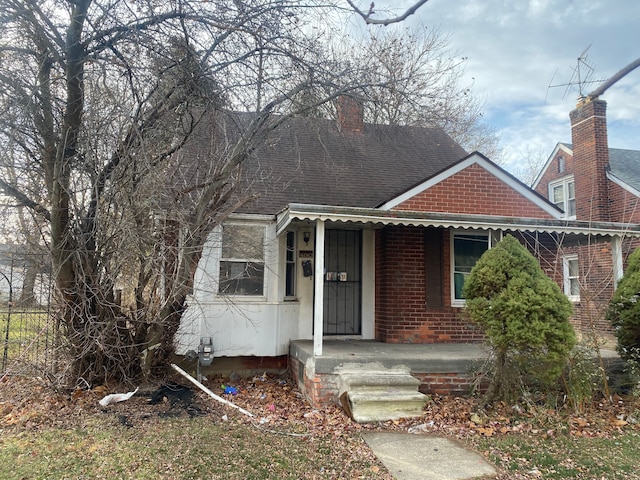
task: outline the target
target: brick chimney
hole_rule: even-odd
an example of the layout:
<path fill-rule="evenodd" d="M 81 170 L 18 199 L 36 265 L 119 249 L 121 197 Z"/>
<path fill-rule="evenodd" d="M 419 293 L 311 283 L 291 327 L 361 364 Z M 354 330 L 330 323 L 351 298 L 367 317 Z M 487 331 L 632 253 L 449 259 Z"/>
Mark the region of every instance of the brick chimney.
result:
<path fill-rule="evenodd" d="M 606 102 L 596 98 L 581 101 L 570 114 L 573 150 L 573 160 L 575 168 L 575 177 L 576 219 L 586 221 L 610 221 L 610 208 L 606 172 L 609 162 L 608 142 L 606 116 Z"/>
<path fill-rule="evenodd" d="M 337 112 L 337 120 L 339 132 L 347 133 L 357 133 L 362 132 L 364 125 L 364 107 L 362 102 L 352 97 L 345 95 L 341 95 L 337 100 L 337 104 L 336 108 Z"/>

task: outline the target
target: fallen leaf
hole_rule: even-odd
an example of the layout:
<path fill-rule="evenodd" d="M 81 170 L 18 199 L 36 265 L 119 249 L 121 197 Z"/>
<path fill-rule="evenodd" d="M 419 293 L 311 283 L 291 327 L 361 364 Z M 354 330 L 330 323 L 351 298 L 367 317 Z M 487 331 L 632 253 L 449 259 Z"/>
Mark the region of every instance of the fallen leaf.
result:
<path fill-rule="evenodd" d="M 611 425 L 616 427 L 620 427 L 624 426 L 628 424 L 628 422 L 622 419 L 613 418 L 615 419 L 611 419 L 610 423 Z"/>

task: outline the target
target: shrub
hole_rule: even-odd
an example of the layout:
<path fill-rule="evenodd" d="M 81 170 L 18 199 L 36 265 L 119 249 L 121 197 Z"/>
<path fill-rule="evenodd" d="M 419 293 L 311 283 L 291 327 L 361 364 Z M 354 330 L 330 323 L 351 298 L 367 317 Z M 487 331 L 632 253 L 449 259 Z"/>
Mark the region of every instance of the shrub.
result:
<path fill-rule="evenodd" d="M 517 395 L 519 386 L 536 384 L 543 387 L 552 385 L 561 374 L 569 354 L 575 343 L 575 334 L 569 320 L 572 310 L 572 305 L 555 282 L 546 276 L 533 256 L 513 236 L 506 236 L 501 242 L 483 254 L 474 267 L 465 283 L 463 292 L 466 299 L 466 313 L 482 327 L 488 339 L 493 354 L 494 370 L 486 395 L 486 402 L 501 400 L 512 401 Z"/>
<path fill-rule="evenodd" d="M 608 319 L 614 328 L 617 339 L 617 349 L 620 355 L 627 363 L 631 371 L 637 375 L 640 371 L 640 248 L 634 251 L 629 257 L 627 267 L 622 278 L 618 284 L 615 292 L 609 304 L 606 315 Z"/>

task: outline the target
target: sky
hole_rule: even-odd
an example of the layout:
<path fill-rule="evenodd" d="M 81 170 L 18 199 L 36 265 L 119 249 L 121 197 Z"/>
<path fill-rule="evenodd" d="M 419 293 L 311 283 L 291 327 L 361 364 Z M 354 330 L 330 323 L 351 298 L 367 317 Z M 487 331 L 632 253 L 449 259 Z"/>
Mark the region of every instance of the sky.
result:
<path fill-rule="evenodd" d="M 516 174 L 528 152 L 544 152 L 545 160 L 558 142 L 571 142 L 569 112 L 575 108 L 580 91 L 577 82 L 577 69 L 579 62 L 581 78 L 592 69 L 591 83 L 583 85 L 583 93 L 588 94 L 600 84 L 640 56 L 640 0 L 430 0 L 404 22 L 411 28 L 424 26 L 437 28 L 451 35 L 451 47 L 458 49 L 468 59 L 465 69 L 466 78 L 473 83 L 472 91 L 484 104 L 484 121 L 499 132 L 504 153 L 504 167 Z M 607 90 L 600 98 L 607 101 L 609 148 L 640 149 L 640 67 Z M 395 14 L 413 2 L 407 0 L 376 0 L 376 8 L 394 8 Z M 577 60 L 586 49 L 586 64 Z M 567 89 L 566 83 L 577 83 Z"/>

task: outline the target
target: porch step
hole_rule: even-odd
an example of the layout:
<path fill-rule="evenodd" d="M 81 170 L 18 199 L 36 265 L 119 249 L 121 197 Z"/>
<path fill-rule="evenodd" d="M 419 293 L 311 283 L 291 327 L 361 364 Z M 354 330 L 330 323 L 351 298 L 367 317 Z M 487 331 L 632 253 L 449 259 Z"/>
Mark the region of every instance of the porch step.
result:
<path fill-rule="evenodd" d="M 421 381 L 410 375 L 408 368 L 402 367 L 384 368 L 381 364 L 358 364 L 350 365 L 336 369 L 338 376 L 339 396 L 342 406 L 357 423 L 365 423 L 383 421 L 420 416 L 429 397 L 417 391 Z"/>

